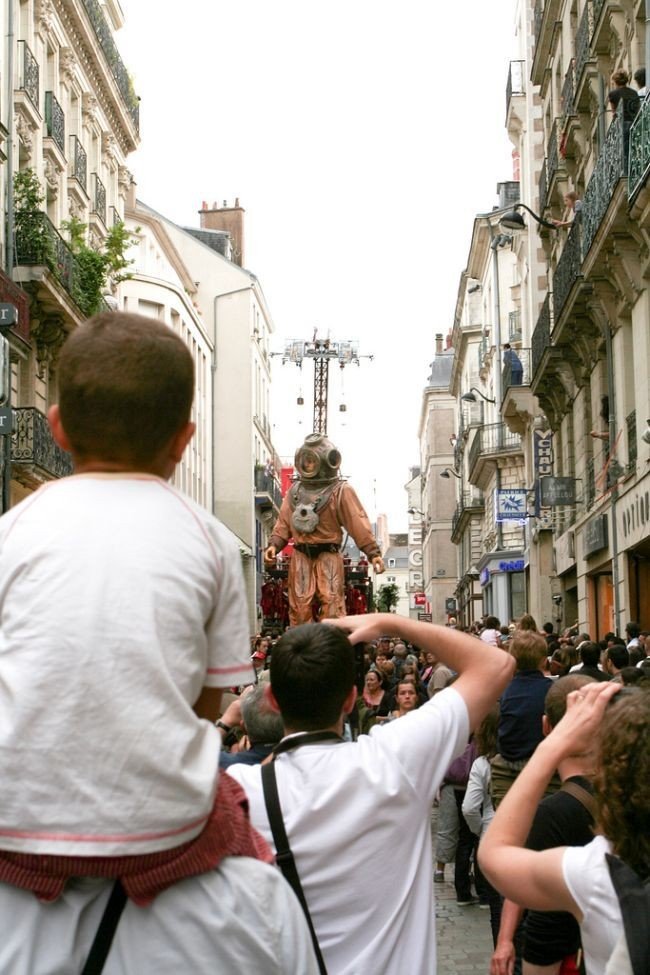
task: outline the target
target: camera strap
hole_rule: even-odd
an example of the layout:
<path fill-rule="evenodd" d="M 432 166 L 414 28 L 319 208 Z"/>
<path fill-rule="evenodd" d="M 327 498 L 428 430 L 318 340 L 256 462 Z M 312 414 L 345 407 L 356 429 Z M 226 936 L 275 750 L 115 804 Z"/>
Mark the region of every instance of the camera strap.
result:
<path fill-rule="evenodd" d="M 112 943 L 115 932 L 127 899 L 124 889 L 118 878 L 113 886 L 97 930 L 81 975 L 99 975 L 102 971 Z"/>
<path fill-rule="evenodd" d="M 279 798 L 274 760 L 277 755 L 307 744 L 329 741 L 333 743 L 341 743 L 343 738 L 330 730 L 295 735 L 281 741 L 274 751 L 273 760 L 261 766 L 262 783 L 265 804 L 276 852 L 276 861 L 284 876 L 298 898 L 308 925 L 320 974 L 327 975 L 327 971 L 313 924 L 284 824 Z"/>

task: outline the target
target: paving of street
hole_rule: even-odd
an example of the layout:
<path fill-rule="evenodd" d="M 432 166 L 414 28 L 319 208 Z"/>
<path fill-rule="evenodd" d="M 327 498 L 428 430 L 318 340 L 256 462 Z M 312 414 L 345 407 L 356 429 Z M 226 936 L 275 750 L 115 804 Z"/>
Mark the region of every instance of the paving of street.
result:
<path fill-rule="evenodd" d="M 453 874 L 453 865 L 447 865 L 445 883 L 435 885 L 437 941 L 437 967 L 438 975 L 487 975 L 492 948 L 492 941 L 490 932 L 489 911 L 481 909 L 477 906 L 465 907 L 457 907 L 454 887 L 451 881 Z"/>

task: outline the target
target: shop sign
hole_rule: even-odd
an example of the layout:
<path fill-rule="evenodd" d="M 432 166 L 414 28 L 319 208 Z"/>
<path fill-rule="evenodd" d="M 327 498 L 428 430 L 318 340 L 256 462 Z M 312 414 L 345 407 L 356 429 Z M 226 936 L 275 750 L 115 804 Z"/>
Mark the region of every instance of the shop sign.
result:
<path fill-rule="evenodd" d="M 496 509 L 495 516 L 497 523 L 512 522 L 522 523 L 527 517 L 527 497 L 528 491 L 524 488 L 514 488 L 512 489 L 499 489 L 495 491 L 495 501 Z"/>
<path fill-rule="evenodd" d="M 607 515 L 603 514 L 592 519 L 587 524 L 583 532 L 583 555 L 587 557 L 608 546 L 608 528 Z"/>
<path fill-rule="evenodd" d="M 426 605 L 426 594 L 421 592 L 416 592 L 414 595 L 414 606 L 422 606 Z"/>
<path fill-rule="evenodd" d="M 489 583 L 490 579 L 490 574 L 489 569 L 486 567 L 481 570 L 479 578 L 480 585 L 483 587 Z"/>
<path fill-rule="evenodd" d="M 541 499 L 541 479 L 553 474 L 553 435 L 551 431 L 543 431 L 535 430 L 533 436 L 534 464 L 535 475 L 535 515 L 538 520 L 538 528 L 552 528 L 552 511 Z"/>
<path fill-rule="evenodd" d="M 561 477 L 545 476 L 540 478 L 539 484 L 540 488 L 540 502 L 543 507 L 556 507 L 576 504 L 576 479 L 569 477 Z"/>
<path fill-rule="evenodd" d="M 500 572 L 520 572 L 525 570 L 525 561 L 522 557 L 521 559 L 516 559 L 505 561 L 500 561 L 498 564 L 498 568 Z"/>

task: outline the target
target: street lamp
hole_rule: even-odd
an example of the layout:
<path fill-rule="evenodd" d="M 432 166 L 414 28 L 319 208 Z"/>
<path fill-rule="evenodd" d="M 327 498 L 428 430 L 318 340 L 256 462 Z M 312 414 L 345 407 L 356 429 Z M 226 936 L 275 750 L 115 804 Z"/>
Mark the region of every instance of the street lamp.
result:
<path fill-rule="evenodd" d="M 411 507 L 407 509 L 407 513 L 409 514 L 413 514 L 421 516 L 423 518 L 427 516 L 425 514 L 421 509 L 413 507 Z"/>
<path fill-rule="evenodd" d="M 516 203 L 513 210 L 504 214 L 500 219 L 500 223 L 503 228 L 516 231 L 522 231 L 526 229 L 526 225 L 522 214 L 518 212 L 521 207 L 531 214 L 531 215 L 539 225 L 553 230 L 557 230 L 556 225 L 549 222 L 540 217 L 526 205 L 522 203 Z"/>
<path fill-rule="evenodd" d="M 440 471 L 439 476 L 448 480 L 451 474 L 458 479 L 461 479 L 461 474 L 457 472 L 453 469 L 449 467 L 447 467 Z"/>
<path fill-rule="evenodd" d="M 460 399 L 465 402 L 476 403 L 477 401 L 475 393 L 485 401 L 489 403 L 494 404 L 496 400 L 488 397 L 475 387 L 471 387 L 469 391 L 461 395 Z"/>

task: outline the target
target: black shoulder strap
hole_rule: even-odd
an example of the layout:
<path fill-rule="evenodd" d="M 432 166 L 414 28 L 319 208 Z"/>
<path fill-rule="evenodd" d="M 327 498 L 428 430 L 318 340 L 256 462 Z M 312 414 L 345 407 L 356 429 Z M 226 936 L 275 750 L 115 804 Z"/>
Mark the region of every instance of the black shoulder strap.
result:
<path fill-rule="evenodd" d="M 125 905 L 127 899 L 126 894 L 118 878 L 112 889 L 89 953 L 81 975 L 99 975 L 102 971 L 112 943 L 116 928 Z"/>
<path fill-rule="evenodd" d="M 271 829 L 276 850 L 276 861 L 286 879 L 294 891 L 300 903 L 308 925 L 312 940 L 316 957 L 321 975 L 328 975 L 298 873 L 284 825 L 279 799 L 274 761 L 261 765 L 262 782 L 267 814 Z"/>
<path fill-rule="evenodd" d="M 642 881 L 630 867 L 617 857 L 605 854 L 612 882 L 620 904 L 626 941 L 631 964 L 634 975 L 646 975 L 650 970 L 650 931 L 649 914 L 650 886 Z"/>

